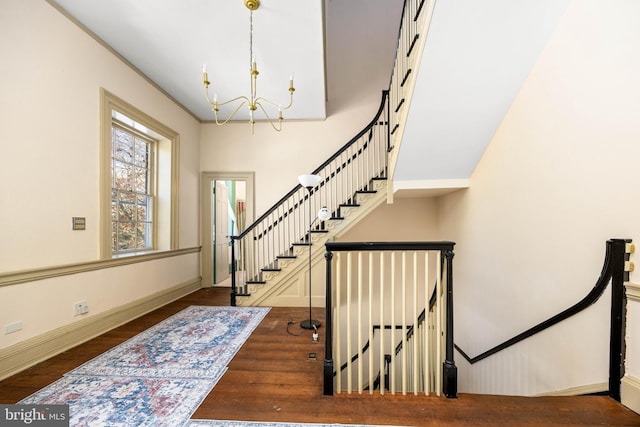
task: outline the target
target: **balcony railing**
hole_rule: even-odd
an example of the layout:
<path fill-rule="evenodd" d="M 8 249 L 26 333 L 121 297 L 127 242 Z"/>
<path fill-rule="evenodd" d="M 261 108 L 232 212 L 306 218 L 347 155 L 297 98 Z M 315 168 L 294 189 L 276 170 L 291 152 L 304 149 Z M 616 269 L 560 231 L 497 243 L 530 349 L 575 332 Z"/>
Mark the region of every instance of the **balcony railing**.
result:
<path fill-rule="evenodd" d="M 326 329 L 324 379 L 324 394 L 363 392 L 418 394 L 443 393 L 448 397 L 457 397 L 457 371 L 453 358 L 453 286 L 452 267 L 454 242 L 388 242 L 372 243 L 328 242 L 326 246 Z"/>

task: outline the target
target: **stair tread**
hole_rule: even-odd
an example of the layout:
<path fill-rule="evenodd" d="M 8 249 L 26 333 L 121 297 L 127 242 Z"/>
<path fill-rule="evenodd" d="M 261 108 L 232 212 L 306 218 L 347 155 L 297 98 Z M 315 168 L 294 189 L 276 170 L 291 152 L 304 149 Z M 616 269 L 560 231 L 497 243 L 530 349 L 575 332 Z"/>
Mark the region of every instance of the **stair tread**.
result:
<path fill-rule="evenodd" d="M 340 222 L 329 225 L 331 220 L 341 221 L 346 220 L 352 221 L 351 212 L 359 212 L 358 208 L 379 202 L 381 193 L 380 184 L 375 184 L 370 181 L 360 190 L 352 190 L 351 196 L 336 206 L 330 217 L 322 220 L 314 220 L 311 229 L 299 230 L 302 235 L 297 237 L 298 241 L 290 243 L 289 248 L 278 250 L 279 254 L 270 255 L 272 260 L 263 268 L 259 268 L 258 273 L 253 275 L 253 279 L 245 282 L 245 291 L 241 295 L 257 301 L 266 300 L 278 295 L 272 293 L 272 286 L 277 286 L 284 280 L 289 280 L 291 274 L 297 274 L 299 260 L 306 259 L 307 255 L 302 253 L 309 251 L 317 252 L 323 249 L 324 243 L 324 235 L 331 235 L 341 228 Z M 285 221 L 285 214 L 274 223 L 279 225 L 280 221 Z M 371 180 L 388 180 L 383 177 L 375 177 Z M 249 285 L 254 285 L 251 289 L 256 292 L 249 293 Z M 313 236 L 318 236 L 316 242 L 313 241 Z M 292 212 L 286 212 L 287 218 Z M 321 237 L 318 233 L 324 233 Z"/>

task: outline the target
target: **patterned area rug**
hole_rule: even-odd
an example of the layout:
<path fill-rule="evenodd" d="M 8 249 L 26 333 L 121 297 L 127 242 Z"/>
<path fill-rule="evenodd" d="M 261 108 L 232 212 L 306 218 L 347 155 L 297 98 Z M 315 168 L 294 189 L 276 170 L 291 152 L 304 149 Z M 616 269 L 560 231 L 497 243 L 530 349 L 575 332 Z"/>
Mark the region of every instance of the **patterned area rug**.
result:
<path fill-rule="evenodd" d="M 197 408 L 216 383 L 212 380 L 143 378 L 68 375 L 20 402 L 20 404 L 69 404 L 70 418 L 70 426 L 160 426 L 173 427 L 183 425 Z"/>
<path fill-rule="evenodd" d="M 70 404 L 70 426 L 180 426 L 184 424 L 224 373 L 227 365 L 248 337 L 270 310 L 265 307 L 229 307 L 191 306 L 70 372 L 63 378 L 22 400 L 19 404 Z"/>
<path fill-rule="evenodd" d="M 70 372 L 73 375 L 94 375 L 175 378 L 215 378 L 219 376 L 220 369 L 226 367 L 233 357 L 255 328 L 261 322 L 269 309 L 262 307 L 249 307 L 245 308 L 233 307 L 192 306 L 132 338 L 124 343 Z"/>

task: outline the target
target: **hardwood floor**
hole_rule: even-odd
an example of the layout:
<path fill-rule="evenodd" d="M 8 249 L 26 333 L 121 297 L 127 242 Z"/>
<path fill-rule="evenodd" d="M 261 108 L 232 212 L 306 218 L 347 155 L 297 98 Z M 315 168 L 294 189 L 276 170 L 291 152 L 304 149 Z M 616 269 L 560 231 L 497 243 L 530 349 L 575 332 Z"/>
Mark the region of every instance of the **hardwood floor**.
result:
<path fill-rule="evenodd" d="M 320 328 L 320 343 L 312 343 L 311 331 L 300 329 L 299 322 L 308 317 L 308 309 L 274 307 L 233 359 L 223 377 L 193 415 L 193 419 L 217 419 L 259 421 L 425 426 L 459 425 L 464 426 L 522 426 L 547 425 L 560 426 L 611 425 L 640 426 L 640 416 L 605 396 L 555 397 L 538 397 L 534 398 L 462 394 L 456 399 L 420 396 L 358 395 L 322 396 L 322 380 L 324 345 L 323 327 Z M 72 369 L 190 305 L 228 305 L 228 288 L 205 288 L 192 294 L 0 382 L 0 403 L 14 403 L 56 380 Z M 324 320 L 324 310 L 318 309 L 313 314 L 315 319 Z M 308 353 L 316 353 L 316 360 L 310 360 Z"/>

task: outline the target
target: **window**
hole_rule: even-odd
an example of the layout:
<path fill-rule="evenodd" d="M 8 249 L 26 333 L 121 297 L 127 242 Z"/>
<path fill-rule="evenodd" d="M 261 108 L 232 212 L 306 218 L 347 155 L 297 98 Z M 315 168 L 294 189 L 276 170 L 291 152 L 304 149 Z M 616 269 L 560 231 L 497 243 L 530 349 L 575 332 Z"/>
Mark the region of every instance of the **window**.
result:
<path fill-rule="evenodd" d="M 111 215 L 112 219 L 112 253 L 153 249 L 154 227 L 153 213 L 155 201 L 153 171 L 155 160 L 155 140 L 130 128 L 123 123 L 114 118 L 112 124 L 112 165 L 111 169 L 112 185 Z"/>
<path fill-rule="evenodd" d="M 178 175 L 177 164 L 179 139 L 178 134 L 134 107 L 103 89 L 101 95 L 102 106 L 101 157 L 101 258 L 108 258 L 127 254 L 133 255 L 154 250 L 169 250 L 177 248 L 177 201 Z"/>

